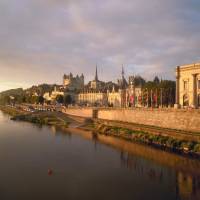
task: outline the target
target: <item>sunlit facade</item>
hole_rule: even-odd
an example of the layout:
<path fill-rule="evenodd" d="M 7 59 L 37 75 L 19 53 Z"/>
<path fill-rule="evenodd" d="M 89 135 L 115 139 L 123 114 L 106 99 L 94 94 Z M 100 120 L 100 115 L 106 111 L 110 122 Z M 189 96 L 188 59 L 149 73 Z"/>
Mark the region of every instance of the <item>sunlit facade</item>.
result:
<path fill-rule="evenodd" d="M 196 64 L 192 64 L 180 66 L 179 65 L 176 69 L 176 102 L 175 106 L 178 107 L 186 107 L 199 108 L 200 106 L 200 63 L 194 63 Z"/>

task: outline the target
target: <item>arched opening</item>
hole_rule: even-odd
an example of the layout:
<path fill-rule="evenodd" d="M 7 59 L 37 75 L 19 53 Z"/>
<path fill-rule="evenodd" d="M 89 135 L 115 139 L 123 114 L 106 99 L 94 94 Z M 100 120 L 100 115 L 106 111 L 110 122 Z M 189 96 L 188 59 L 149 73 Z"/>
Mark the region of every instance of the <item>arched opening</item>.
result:
<path fill-rule="evenodd" d="M 186 93 L 184 96 L 183 94 L 183 106 L 189 106 L 189 97 Z"/>

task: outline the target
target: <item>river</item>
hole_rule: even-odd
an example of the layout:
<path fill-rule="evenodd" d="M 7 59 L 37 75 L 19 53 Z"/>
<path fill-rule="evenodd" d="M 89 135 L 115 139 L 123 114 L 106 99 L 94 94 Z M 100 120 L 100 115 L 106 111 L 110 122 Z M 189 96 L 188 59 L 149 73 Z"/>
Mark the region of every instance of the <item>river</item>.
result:
<path fill-rule="evenodd" d="M 195 200 L 200 200 L 200 161 L 184 157 L 152 148 L 147 146 L 132 143 L 115 138 L 106 136 L 96 136 L 91 133 L 72 127 L 65 131 L 46 126 L 40 127 L 31 123 L 11 121 L 9 116 L 0 112 L 0 200 L 12 200 L 21 199 L 32 200 L 46 200 L 50 199 L 61 200 L 128 200 L 184 200 L 188 199 Z M 48 173 L 48 169 L 52 169 L 52 173 Z"/>

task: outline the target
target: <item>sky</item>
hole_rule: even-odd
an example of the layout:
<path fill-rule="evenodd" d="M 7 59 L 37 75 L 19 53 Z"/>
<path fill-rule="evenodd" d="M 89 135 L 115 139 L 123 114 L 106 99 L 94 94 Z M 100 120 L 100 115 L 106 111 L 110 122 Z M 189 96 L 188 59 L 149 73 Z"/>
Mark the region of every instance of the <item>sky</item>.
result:
<path fill-rule="evenodd" d="M 86 82 L 94 78 L 96 64 L 97 64 L 99 73 L 99 79 L 105 81 L 111 80 L 115 81 L 120 77 L 122 64 L 124 65 L 126 76 L 133 75 L 142 75 L 146 80 L 150 80 L 156 75 L 165 79 L 174 79 L 175 75 L 175 67 L 178 65 L 200 62 L 200 0 L 0 0 L 0 91 L 8 89 L 21 87 L 25 88 L 42 83 L 54 83 L 61 84 L 63 74 L 67 73 L 79 74 L 84 73 Z"/>

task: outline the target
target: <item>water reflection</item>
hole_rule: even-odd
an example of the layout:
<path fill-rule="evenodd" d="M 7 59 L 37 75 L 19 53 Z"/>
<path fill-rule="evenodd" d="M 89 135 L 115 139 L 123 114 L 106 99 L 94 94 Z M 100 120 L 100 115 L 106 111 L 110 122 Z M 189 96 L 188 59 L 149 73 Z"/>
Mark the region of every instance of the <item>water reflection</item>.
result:
<path fill-rule="evenodd" d="M 185 174 L 179 171 L 178 173 L 177 171 L 176 182 L 177 186 L 176 188 L 177 196 L 179 196 L 181 200 L 192 199 L 190 200 L 195 200 L 200 199 L 200 178 L 199 176 L 193 177 L 191 175 L 187 174 Z"/>
<path fill-rule="evenodd" d="M 95 150 L 98 143 L 103 143 L 110 146 L 114 147 L 120 150 L 120 161 L 122 166 L 132 171 L 134 171 L 139 175 L 143 177 L 147 177 L 149 181 L 154 182 L 161 183 L 167 181 L 174 176 L 175 178 L 175 185 L 176 199 L 186 200 L 187 199 L 196 200 L 200 200 L 200 161 L 195 159 L 190 159 L 190 158 L 162 151 L 148 147 L 143 145 L 135 144 L 115 138 L 112 137 L 99 135 L 95 132 L 91 132 L 91 137 L 85 133 L 79 130 L 79 134 L 85 138 L 93 140 L 95 144 Z M 163 171 L 163 165 L 167 165 L 175 170 L 175 174 L 167 173 Z M 152 160 L 162 165 L 154 165 L 144 162 L 144 157 L 147 159 Z"/>
<path fill-rule="evenodd" d="M 144 177 L 144 176 L 148 177 L 149 181 L 154 182 L 162 183 L 164 181 L 168 180 L 170 174 L 167 174 L 163 172 L 163 168 L 162 167 L 158 168 L 157 166 L 153 168 L 151 164 L 150 166 L 144 164 L 141 159 L 142 158 L 129 154 L 131 153 L 121 151 L 120 157 L 121 161 L 121 164 L 125 167 L 131 170 L 133 170 L 138 174 Z M 196 200 L 200 199 L 200 176 L 193 176 L 190 174 L 185 173 L 181 171 L 176 171 L 175 176 L 176 191 L 176 195 L 177 199 L 185 200 L 187 199 Z"/>
<path fill-rule="evenodd" d="M 107 136 L 99 135 L 95 132 L 91 132 L 75 129 L 63 129 L 52 127 L 52 132 L 56 135 L 65 134 L 63 135 L 72 137 L 73 133 L 80 135 L 86 139 L 93 141 L 94 145 L 94 149 L 96 152 L 98 144 L 105 144 L 113 147 L 119 150 L 119 157 L 121 166 L 126 168 L 131 171 L 133 171 L 140 176 L 147 179 L 151 182 L 155 182 L 159 184 L 169 181 L 169 179 L 174 179 L 174 189 L 176 194 L 176 199 L 184 200 L 188 199 L 193 200 L 200 200 L 200 161 L 198 160 L 192 159 L 178 155 L 156 149 L 139 144 L 135 144 L 112 137 Z M 166 173 L 164 166 L 171 167 L 174 171 L 175 169 L 174 173 Z M 152 161 L 152 160 L 156 163 L 148 163 L 144 158 Z"/>
<path fill-rule="evenodd" d="M 0 133 L 2 129 L 5 133 L 0 135 L 0 189 L 0 195 L 1 199 L 29 199 L 30 195 L 33 199 L 40 199 L 41 195 L 45 199 L 102 199 L 130 199 L 141 200 L 145 199 L 164 200 L 200 200 L 200 161 L 152 148 L 144 145 L 136 144 L 116 138 L 97 134 L 93 132 L 81 130 L 75 127 L 65 128 L 60 128 L 53 126 L 47 126 L 39 127 L 32 124 L 20 122 L 12 122 L 5 116 L 0 114 Z M 49 178 L 47 174 L 47 168 L 52 167 L 55 172 L 53 176 Z M 26 188 L 26 193 L 23 188 Z"/>

